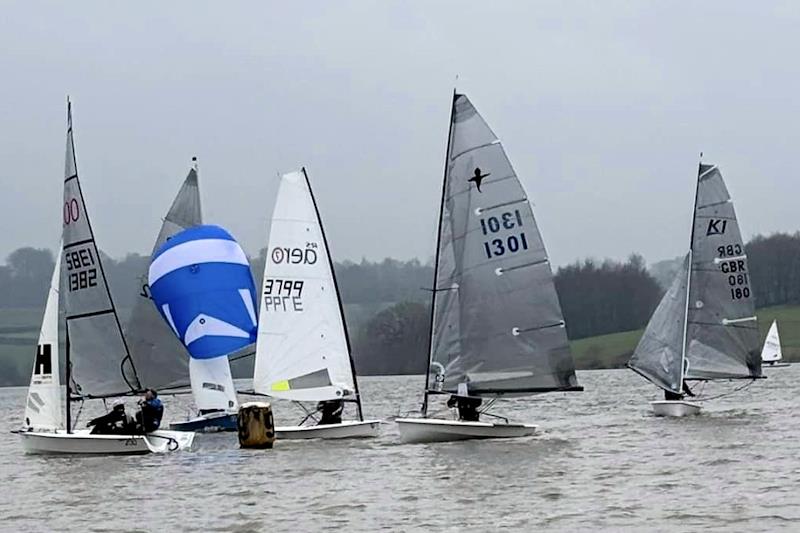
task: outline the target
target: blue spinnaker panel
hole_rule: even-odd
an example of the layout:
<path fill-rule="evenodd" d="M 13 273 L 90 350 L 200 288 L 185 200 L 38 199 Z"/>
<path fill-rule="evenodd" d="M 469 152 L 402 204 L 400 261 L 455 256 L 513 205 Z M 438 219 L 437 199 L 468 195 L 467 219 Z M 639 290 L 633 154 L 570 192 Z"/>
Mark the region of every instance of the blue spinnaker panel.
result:
<path fill-rule="evenodd" d="M 211 225 L 202 225 L 189 228 L 174 235 L 153 255 L 149 271 L 149 283 L 153 300 L 162 316 L 187 348 L 192 358 L 208 359 L 226 355 L 255 342 L 257 329 L 256 300 L 254 282 L 246 255 L 234 238 L 222 227 Z"/>

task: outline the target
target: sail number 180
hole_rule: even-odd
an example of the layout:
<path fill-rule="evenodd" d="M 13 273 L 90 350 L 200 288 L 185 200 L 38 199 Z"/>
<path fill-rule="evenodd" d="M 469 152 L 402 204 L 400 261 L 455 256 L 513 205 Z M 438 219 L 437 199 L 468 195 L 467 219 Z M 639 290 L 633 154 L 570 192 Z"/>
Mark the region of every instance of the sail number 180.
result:
<path fill-rule="evenodd" d="M 502 256 L 508 253 L 515 253 L 521 250 L 528 250 L 527 238 L 524 232 L 520 232 L 517 234 L 513 234 L 496 238 L 483 242 L 484 251 L 489 259 Z M 479 219 L 481 227 L 482 233 L 486 235 L 496 234 L 502 230 L 511 230 L 523 226 L 523 219 L 518 209 L 511 212 L 505 212 L 498 216 L 491 216 L 485 219 Z"/>

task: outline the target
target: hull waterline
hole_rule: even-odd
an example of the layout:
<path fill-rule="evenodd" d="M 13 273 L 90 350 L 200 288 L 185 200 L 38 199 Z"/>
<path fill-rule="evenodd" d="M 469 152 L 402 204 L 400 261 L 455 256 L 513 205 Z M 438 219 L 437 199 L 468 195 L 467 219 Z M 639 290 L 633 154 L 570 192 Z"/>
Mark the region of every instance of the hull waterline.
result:
<path fill-rule="evenodd" d="M 536 434 L 538 426 L 529 424 L 520 424 L 476 422 L 468 422 L 428 418 L 396 418 L 400 433 L 400 438 L 403 443 L 417 443 L 440 442 L 476 439 L 507 438 L 516 438 L 530 436 Z"/>
<path fill-rule="evenodd" d="M 380 420 L 366 420 L 364 421 L 344 421 L 339 424 L 334 424 L 310 426 L 279 426 L 275 428 L 276 439 L 282 440 L 315 439 L 315 438 L 330 439 L 363 438 L 372 438 L 378 435 L 380 424 Z"/>
<path fill-rule="evenodd" d="M 180 422 L 170 423 L 170 430 L 182 431 L 205 432 L 237 431 L 237 421 L 238 415 L 235 413 L 216 413 L 211 415 L 203 416 Z"/>
<path fill-rule="evenodd" d="M 68 434 L 64 430 L 53 432 L 23 431 L 18 433 L 21 438 L 23 448 L 27 454 L 73 454 L 96 455 L 131 455 L 164 452 L 182 450 L 190 448 L 194 439 L 194 433 L 163 430 L 159 430 L 143 435 L 103 435 L 91 434 L 89 430 L 79 430 Z"/>
<path fill-rule="evenodd" d="M 676 417 L 693 416 L 699 414 L 701 411 L 701 405 L 683 400 L 662 400 L 650 402 L 655 416 L 664 417 Z"/>

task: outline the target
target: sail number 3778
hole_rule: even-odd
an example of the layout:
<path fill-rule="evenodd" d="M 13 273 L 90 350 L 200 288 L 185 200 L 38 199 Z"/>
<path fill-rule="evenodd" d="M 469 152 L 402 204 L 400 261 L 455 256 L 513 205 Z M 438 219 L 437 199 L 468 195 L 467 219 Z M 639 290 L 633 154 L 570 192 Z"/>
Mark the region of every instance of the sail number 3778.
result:
<path fill-rule="evenodd" d="M 521 231 L 518 233 L 513 233 L 509 235 L 498 235 L 496 238 L 483 242 L 484 251 L 488 259 L 503 256 L 508 253 L 515 253 L 520 250 L 528 250 L 528 244 L 525 232 Z M 499 233 L 503 230 L 514 230 L 523 226 L 523 219 L 518 209 L 511 212 L 505 212 L 497 216 L 492 216 L 479 219 L 483 235 L 491 236 Z"/>

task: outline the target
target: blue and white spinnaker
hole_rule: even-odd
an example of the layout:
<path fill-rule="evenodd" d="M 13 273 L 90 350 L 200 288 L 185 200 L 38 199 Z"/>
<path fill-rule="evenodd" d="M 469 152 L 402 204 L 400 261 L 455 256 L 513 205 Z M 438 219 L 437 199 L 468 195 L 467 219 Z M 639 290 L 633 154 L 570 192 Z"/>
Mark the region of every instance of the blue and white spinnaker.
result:
<path fill-rule="evenodd" d="M 202 225 L 189 228 L 174 235 L 153 255 L 149 271 L 149 284 L 154 304 L 173 331 L 186 347 L 190 355 L 190 373 L 195 401 L 200 412 L 224 409 L 231 410 L 238 408 L 227 355 L 255 342 L 258 323 L 255 302 L 255 286 L 246 255 L 231 235 L 220 226 Z M 220 406 L 221 395 L 225 402 Z"/>

